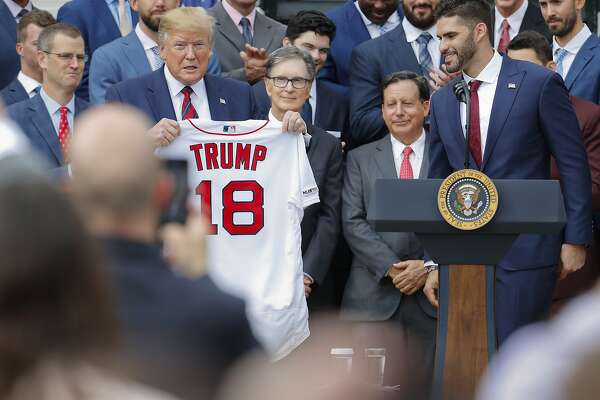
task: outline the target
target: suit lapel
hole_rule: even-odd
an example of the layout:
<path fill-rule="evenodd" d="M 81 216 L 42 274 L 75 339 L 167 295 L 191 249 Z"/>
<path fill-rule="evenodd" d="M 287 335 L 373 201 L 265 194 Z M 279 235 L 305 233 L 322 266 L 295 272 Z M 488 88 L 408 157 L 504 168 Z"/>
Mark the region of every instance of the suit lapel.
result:
<path fill-rule="evenodd" d="M 123 52 L 133 69 L 141 75 L 152 72 L 151 66 L 149 64 L 144 50 L 134 30 L 124 38 L 121 42 Z"/>
<path fill-rule="evenodd" d="M 307 150 L 307 155 L 309 159 L 309 162 L 315 155 L 315 154 L 320 147 L 318 144 L 321 138 L 321 135 L 315 134 L 313 133 L 314 129 L 313 130 L 313 125 L 309 124 L 307 124 L 307 130 L 310 135 L 311 133 L 311 137 L 308 149 Z"/>
<path fill-rule="evenodd" d="M 440 113 L 440 115 L 447 115 L 448 117 L 447 125 L 438 126 L 438 130 L 446 129 L 450 129 L 454 138 L 456 145 L 464 151 L 466 145 L 464 132 L 464 128 L 461 121 L 460 110 L 460 104 L 454 95 L 452 89 L 455 82 L 462 79 L 462 76 L 449 82 L 447 86 L 449 90 L 444 91 L 445 99 L 443 103 L 443 109 L 448 110 L 446 113 Z M 470 165 L 475 165 L 473 158 L 471 156 Z"/>
<path fill-rule="evenodd" d="M 382 178 L 398 178 L 398 174 L 397 174 L 394 160 L 390 135 L 388 134 L 383 138 L 378 141 L 376 146 L 377 152 L 373 155 L 375 155 L 375 161 L 382 174 Z"/>
<path fill-rule="evenodd" d="M 394 43 L 393 48 L 397 49 L 397 50 L 388 55 L 397 59 L 396 65 L 405 65 L 407 70 L 417 71 L 421 71 L 421 67 L 414 54 L 411 44 L 407 42 L 406 36 L 401 24 L 392 31 L 384 36 Z"/>
<path fill-rule="evenodd" d="M 154 116 L 157 122 L 163 118 L 168 118 L 176 121 L 176 116 L 171 99 L 171 97 L 164 74 L 164 67 L 152 73 L 151 80 L 147 88 L 147 98 L 152 110 Z"/>
<path fill-rule="evenodd" d="M 0 22 L 2 27 L 8 34 L 11 39 L 16 42 L 16 20 L 12 15 L 8 7 L 4 2 L 0 2 Z"/>
<path fill-rule="evenodd" d="M 425 142 L 422 160 L 421 166 L 418 177 L 420 179 L 425 179 L 427 178 L 429 163 L 429 145 L 430 141 L 428 132 L 426 132 L 425 135 Z"/>
<path fill-rule="evenodd" d="M 221 93 L 219 85 L 215 78 L 209 75 L 205 75 L 204 79 L 207 95 L 207 99 L 212 120 L 219 121 L 225 121 L 229 119 L 229 107 L 226 96 L 221 96 Z"/>
<path fill-rule="evenodd" d="M 347 30 L 350 35 L 352 39 L 353 43 L 361 43 L 367 40 L 371 39 L 370 35 L 359 13 L 354 4 L 354 0 L 349 0 L 346 4 L 346 17 L 348 22 L 348 26 L 352 28 Z"/>
<path fill-rule="evenodd" d="M 253 46 L 255 47 L 268 49 L 273 39 L 273 36 L 271 32 L 272 22 L 270 21 L 257 11 L 256 14 L 254 26 Z"/>
<path fill-rule="evenodd" d="M 108 5 L 105 0 L 95 0 L 94 8 L 98 11 L 98 20 L 105 22 L 106 28 L 110 31 L 110 35 L 116 38 L 121 37 L 121 33 L 119 27 L 112 14 Z M 131 25 L 135 27 L 136 22 Z"/>
<path fill-rule="evenodd" d="M 572 64 L 566 77 L 565 82 L 567 89 L 570 90 L 573 84 L 579 75 L 594 56 L 594 50 L 598 45 L 598 39 L 593 33 L 585 42 L 581 49 L 576 56 Z"/>
<path fill-rule="evenodd" d="M 41 137 L 45 140 L 47 144 L 59 165 L 63 165 L 64 162 L 58 138 L 58 134 L 52 122 L 52 119 L 40 95 L 39 95 L 32 98 L 29 106 L 32 116 L 31 115 L 32 121 Z"/>
<path fill-rule="evenodd" d="M 214 6 L 214 12 L 216 16 L 215 24 L 218 30 L 222 33 L 224 37 L 232 43 L 239 51 L 243 50 L 245 45 L 244 40 L 238 29 L 233 22 L 223 7 L 220 1 Z"/>
<path fill-rule="evenodd" d="M 487 138 L 482 163 L 481 170 L 484 170 L 486 163 L 489 159 L 495 144 L 503 129 L 513 105 L 515 99 L 519 91 L 521 82 L 525 73 L 516 69 L 516 63 L 512 62 L 508 57 L 503 57 L 503 61 L 497 84 L 491 111 L 491 115 L 487 134 Z"/>

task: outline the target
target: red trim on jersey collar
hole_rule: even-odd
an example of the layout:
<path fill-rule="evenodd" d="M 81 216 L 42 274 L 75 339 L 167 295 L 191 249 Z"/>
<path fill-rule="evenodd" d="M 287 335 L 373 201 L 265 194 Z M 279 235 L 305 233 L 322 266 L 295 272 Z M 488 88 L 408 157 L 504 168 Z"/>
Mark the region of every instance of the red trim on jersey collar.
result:
<path fill-rule="evenodd" d="M 259 127 L 251 131 L 243 133 L 231 133 L 215 132 L 211 132 L 200 128 L 195 125 L 192 121 L 191 119 L 185 120 L 190 123 L 193 127 L 202 132 L 208 134 L 212 135 L 225 136 L 242 136 L 251 134 L 256 132 L 260 130 L 266 126 L 270 121 L 266 120 L 263 125 L 259 126 Z M 231 125 L 235 125 L 235 122 L 231 122 Z"/>

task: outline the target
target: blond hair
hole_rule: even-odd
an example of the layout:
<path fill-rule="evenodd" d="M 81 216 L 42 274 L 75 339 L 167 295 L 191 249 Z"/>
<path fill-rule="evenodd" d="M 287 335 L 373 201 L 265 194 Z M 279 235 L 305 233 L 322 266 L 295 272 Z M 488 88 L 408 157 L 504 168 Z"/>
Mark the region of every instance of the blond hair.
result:
<path fill-rule="evenodd" d="M 208 33 L 209 37 L 209 41 L 212 48 L 214 37 L 214 18 L 208 14 L 203 8 L 197 7 L 183 7 L 170 10 L 161 17 L 158 33 L 159 33 L 159 41 L 162 45 L 170 33 L 177 30 L 182 31 L 189 31 L 197 33 Z"/>

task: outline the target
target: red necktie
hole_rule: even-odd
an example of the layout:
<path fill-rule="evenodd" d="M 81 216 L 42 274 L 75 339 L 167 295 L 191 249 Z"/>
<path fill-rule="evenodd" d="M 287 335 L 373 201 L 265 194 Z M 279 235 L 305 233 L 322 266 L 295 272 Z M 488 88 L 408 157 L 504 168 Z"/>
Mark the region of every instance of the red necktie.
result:
<path fill-rule="evenodd" d="M 412 167 L 410 163 L 409 157 L 410 155 L 413 151 L 411 147 L 408 146 L 404 148 L 403 153 L 402 151 L 403 156 L 400 168 L 400 179 L 413 179 L 413 172 Z"/>
<path fill-rule="evenodd" d="M 498 46 L 498 51 L 501 53 L 505 54 L 507 50 L 507 47 L 510 41 L 509 30 L 510 26 L 507 19 L 504 19 L 501 24 L 501 33 L 500 40 Z"/>
<path fill-rule="evenodd" d="M 482 82 L 477 80 L 473 80 L 469 83 L 470 89 L 470 126 L 469 143 L 468 143 L 470 151 L 478 167 L 480 167 L 482 162 L 481 137 L 480 126 L 479 106 L 478 89 Z"/>
<path fill-rule="evenodd" d="M 61 150 L 64 158 L 66 159 L 67 157 L 70 129 L 67 117 L 68 109 L 65 105 L 59 108 L 60 115 L 58 137 L 61 146 Z"/>
<path fill-rule="evenodd" d="M 184 94 L 184 99 L 182 103 L 182 120 L 193 119 L 199 118 L 198 117 L 197 113 L 191 101 L 191 95 L 193 91 L 190 86 L 186 86 L 180 91 Z"/>

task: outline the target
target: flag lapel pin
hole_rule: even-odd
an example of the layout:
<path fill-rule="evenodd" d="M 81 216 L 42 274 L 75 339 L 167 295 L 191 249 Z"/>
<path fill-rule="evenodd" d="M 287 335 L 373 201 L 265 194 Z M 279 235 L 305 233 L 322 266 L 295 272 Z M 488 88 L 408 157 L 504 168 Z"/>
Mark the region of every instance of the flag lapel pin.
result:
<path fill-rule="evenodd" d="M 514 83 L 508 83 L 508 89 L 516 89 L 516 84 Z"/>
<path fill-rule="evenodd" d="M 226 103 L 225 99 L 221 98 L 220 97 L 219 102 L 222 104 L 226 104 Z"/>

